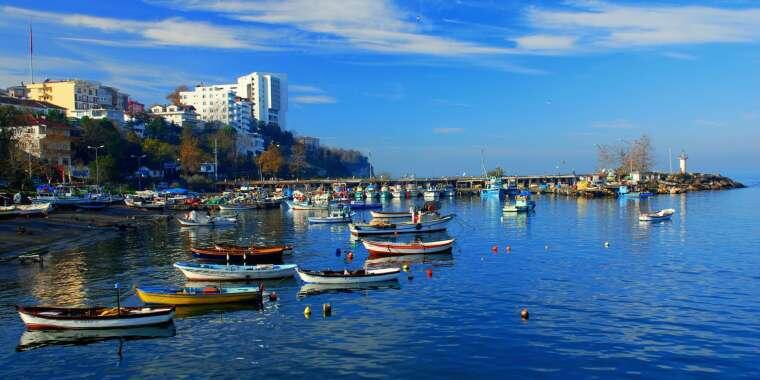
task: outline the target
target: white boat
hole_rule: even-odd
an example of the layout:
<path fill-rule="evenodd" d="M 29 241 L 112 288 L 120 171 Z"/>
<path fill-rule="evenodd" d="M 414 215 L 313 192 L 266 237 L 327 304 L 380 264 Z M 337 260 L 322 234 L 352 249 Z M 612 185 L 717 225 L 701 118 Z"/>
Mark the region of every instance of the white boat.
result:
<path fill-rule="evenodd" d="M 231 203 L 227 204 L 222 204 L 218 205 L 219 210 L 222 211 L 242 211 L 256 209 L 257 205 L 256 204 L 246 203 Z"/>
<path fill-rule="evenodd" d="M 349 223 L 352 221 L 352 217 L 354 213 L 350 211 L 350 207 L 346 206 L 341 209 L 334 209 L 330 210 L 328 216 L 314 216 L 308 217 L 309 224 L 310 223 L 318 224 L 323 223 Z"/>
<path fill-rule="evenodd" d="M 407 255 L 446 252 L 450 251 L 455 240 L 456 239 L 449 239 L 447 240 L 428 242 L 416 242 L 401 243 L 363 240 L 362 243 L 369 253 L 375 255 Z"/>
<path fill-rule="evenodd" d="M 426 199 L 435 199 L 439 198 L 440 194 L 440 191 L 431 185 L 429 183 L 427 188 L 423 193 L 423 197 Z"/>
<path fill-rule="evenodd" d="M 190 262 L 180 262 L 174 264 L 174 267 L 181 271 L 188 280 L 222 281 L 249 280 L 292 277 L 296 274 L 297 265 L 293 264 L 284 264 L 280 265 L 272 264 L 248 265 L 237 265 L 209 264 Z"/>
<path fill-rule="evenodd" d="M 639 217 L 639 221 L 650 222 L 656 222 L 670 219 L 675 212 L 675 209 L 665 209 L 655 212 L 650 212 L 640 213 Z"/>
<path fill-rule="evenodd" d="M 50 307 L 24 307 L 18 306 L 17 310 L 26 327 L 30 329 L 86 329 L 119 328 L 133 327 L 167 323 L 174 318 L 174 307 L 119 307 L 70 308 Z"/>
<path fill-rule="evenodd" d="M 301 210 L 305 211 L 310 210 L 328 210 L 328 203 L 315 203 L 304 201 L 293 201 L 289 200 L 285 203 L 293 210 Z"/>
<path fill-rule="evenodd" d="M 349 224 L 349 229 L 352 235 L 358 236 L 409 233 L 422 233 L 440 231 L 446 230 L 448 223 L 454 218 L 454 214 L 444 216 L 435 216 L 427 220 L 422 219 L 417 222 L 413 221 L 396 223 L 392 223 L 384 221 L 374 221 L 370 223 L 355 224 L 353 223 Z"/>
<path fill-rule="evenodd" d="M 9 216 L 32 215 L 47 215 L 53 208 L 51 203 L 36 203 L 38 204 L 24 205 L 20 205 L 0 206 L 0 216 Z"/>
<path fill-rule="evenodd" d="M 177 221 L 183 226 L 223 226 L 232 225 L 238 222 L 236 217 L 226 217 L 216 216 L 214 217 L 202 214 L 195 211 L 192 211 L 183 217 L 176 217 Z"/>
<path fill-rule="evenodd" d="M 298 268 L 297 272 L 301 280 L 308 283 L 335 284 L 351 284 L 386 281 L 396 279 L 401 270 L 400 268 L 390 268 L 370 270 L 361 269 L 352 271 L 345 270 L 343 271 L 311 271 Z"/>
<path fill-rule="evenodd" d="M 503 212 L 520 212 L 533 211 L 535 208 L 535 201 L 530 199 L 530 193 L 524 194 L 516 196 L 514 203 L 507 203 L 503 208 Z"/>
<path fill-rule="evenodd" d="M 377 211 L 371 210 L 370 213 L 373 219 L 407 219 L 411 220 L 413 214 L 411 211 L 399 212 L 381 211 Z"/>
<path fill-rule="evenodd" d="M 391 196 L 394 198 L 404 198 L 405 196 L 405 192 L 402 186 L 400 185 L 396 185 L 391 187 Z"/>

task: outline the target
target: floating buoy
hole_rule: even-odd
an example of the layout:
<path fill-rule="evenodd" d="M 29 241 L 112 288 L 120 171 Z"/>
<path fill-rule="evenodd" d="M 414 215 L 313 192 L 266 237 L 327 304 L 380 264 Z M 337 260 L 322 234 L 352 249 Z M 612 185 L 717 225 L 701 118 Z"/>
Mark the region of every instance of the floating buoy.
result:
<path fill-rule="evenodd" d="M 310 318 L 311 314 L 311 309 L 309 305 L 307 305 L 304 310 L 303 313 L 304 315 L 307 319 Z"/>
<path fill-rule="evenodd" d="M 508 245 L 506 247 L 506 252 L 510 252 L 511 251 L 511 247 L 512 246 Z"/>
<path fill-rule="evenodd" d="M 604 243 L 604 247 L 607 248 L 609 248 L 610 244 L 608 241 L 605 241 Z"/>
<path fill-rule="evenodd" d="M 325 303 L 324 305 L 323 303 L 323 316 L 327 317 L 330 316 L 332 311 L 331 306 L 329 303 Z"/>
<path fill-rule="evenodd" d="M 354 256 L 352 251 L 348 251 L 347 255 L 347 259 L 349 260 L 353 260 Z"/>
<path fill-rule="evenodd" d="M 275 302 L 278 298 L 277 294 L 276 292 L 272 292 L 270 293 L 269 294 L 269 301 Z"/>
<path fill-rule="evenodd" d="M 403 271 L 408 272 L 409 270 L 409 265 L 407 264 L 403 264 L 402 269 Z"/>
<path fill-rule="evenodd" d="M 337 256 L 340 256 L 341 254 L 341 249 L 339 248 L 337 248 L 335 252 L 336 257 Z"/>
<path fill-rule="evenodd" d="M 491 251 L 494 252 L 498 252 L 498 247 L 499 246 L 495 245 L 491 247 Z"/>
<path fill-rule="evenodd" d="M 547 245 L 545 245 L 544 249 L 548 251 L 549 250 L 549 246 Z"/>
<path fill-rule="evenodd" d="M 430 278 L 433 276 L 433 272 L 430 268 L 426 270 L 427 277 Z"/>
<path fill-rule="evenodd" d="M 529 313 L 527 308 L 523 308 L 520 313 L 521 318 L 524 320 L 528 320 L 529 318 Z"/>

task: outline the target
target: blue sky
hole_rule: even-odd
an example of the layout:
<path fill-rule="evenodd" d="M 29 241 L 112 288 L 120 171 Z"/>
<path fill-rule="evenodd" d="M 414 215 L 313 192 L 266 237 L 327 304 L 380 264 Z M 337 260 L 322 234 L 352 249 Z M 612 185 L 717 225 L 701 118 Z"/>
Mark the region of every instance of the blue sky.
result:
<path fill-rule="evenodd" d="M 635 138 L 646 132 L 654 139 L 659 168 L 667 169 L 668 148 L 688 151 L 692 170 L 726 173 L 756 172 L 760 157 L 760 3 L 752 1 L 689 2 L 587 1 L 450 1 L 316 0 L 254 1 L 153 0 L 128 2 L 56 1 L 0 1 L 0 86 L 12 85 L 29 79 L 27 27 L 31 20 L 35 31 L 35 78 L 85 78 L 115 85 L 144 103 L 164 102 L 164 95 L 178 84 L 225 83 L 252 71 L 287 72 L 290 86 L 288 128 L 300 134 L 321 137 L 324 144 L 370 151 L 376 168 L 396 174 L 446 175 L 479 173 L 481 148 L 488 168 L 500 165 L 510 173 L 533 174 L 593 170 L 596 165 L 595 144 Z"/>

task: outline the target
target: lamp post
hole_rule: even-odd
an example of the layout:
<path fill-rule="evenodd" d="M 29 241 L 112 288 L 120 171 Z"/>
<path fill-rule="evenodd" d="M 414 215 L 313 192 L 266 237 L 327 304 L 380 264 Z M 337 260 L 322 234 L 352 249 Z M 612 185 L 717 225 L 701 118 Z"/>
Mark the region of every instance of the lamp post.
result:
<path fill-rule="evenodd" d="M 99 149 L 100 149 L 104 148 L 104 144 L 96 147 L 90 146 L 88 144 L 87 148 L 89 149 L 93 149 L 95 150 L 96 160 L 96 185 L 99 189 L 99 170 L 98 153 Z"/>
<path fill-rule="evenodd" d="M 145 156 L 147 155 L 143 154 L 139 156 L 133 155 L 131 155 L 131 158 L 137 158 L 138 162 L 138 171 L 137 169 L 138 177 L 138 189 L 141 190 L 141 182 L 142 172 L 140 171 L 141 167 L 141 159 L 147 157 Z"/>

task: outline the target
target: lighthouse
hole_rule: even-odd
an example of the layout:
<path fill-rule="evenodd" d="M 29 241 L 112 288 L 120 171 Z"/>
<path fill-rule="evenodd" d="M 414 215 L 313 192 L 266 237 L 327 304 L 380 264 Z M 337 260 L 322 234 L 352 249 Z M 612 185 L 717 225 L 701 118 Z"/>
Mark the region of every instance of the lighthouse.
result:
<path fill-rule="evenodd" d="M 679 161 L 679 166 L 681 175 L 682 174 L 686 174 L 687 170 L 687 161 L 688 157 L 684 151 L 682 150 L 679 156 L 678 155 Z"/>

